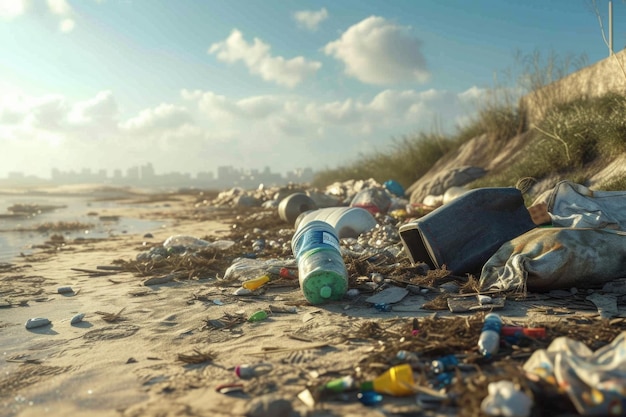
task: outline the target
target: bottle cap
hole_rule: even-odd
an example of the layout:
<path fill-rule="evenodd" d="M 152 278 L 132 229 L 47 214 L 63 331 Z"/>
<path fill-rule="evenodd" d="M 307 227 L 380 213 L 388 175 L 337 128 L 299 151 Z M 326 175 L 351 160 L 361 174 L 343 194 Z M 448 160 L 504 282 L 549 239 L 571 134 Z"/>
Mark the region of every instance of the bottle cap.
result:
<path fill-rule="evenodd" d="M 324 287 L 320 288 L 320 296 L 323 298 L 330 298 L 332 294 L 332 288 L 328 286 L 322 286 Z"/>

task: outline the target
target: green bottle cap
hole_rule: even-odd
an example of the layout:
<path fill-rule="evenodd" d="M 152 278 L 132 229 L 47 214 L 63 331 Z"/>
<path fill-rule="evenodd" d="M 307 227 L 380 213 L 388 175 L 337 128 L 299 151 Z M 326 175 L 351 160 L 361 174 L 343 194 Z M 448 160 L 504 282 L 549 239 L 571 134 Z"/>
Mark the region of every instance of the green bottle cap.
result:
<path fill-rule="evenodd" d="M 332 294 L 332 288 L 328 286 L 322 286 L 324 287 L 320 288 L 320 296 L 323 298 L 330 298 Z"/>

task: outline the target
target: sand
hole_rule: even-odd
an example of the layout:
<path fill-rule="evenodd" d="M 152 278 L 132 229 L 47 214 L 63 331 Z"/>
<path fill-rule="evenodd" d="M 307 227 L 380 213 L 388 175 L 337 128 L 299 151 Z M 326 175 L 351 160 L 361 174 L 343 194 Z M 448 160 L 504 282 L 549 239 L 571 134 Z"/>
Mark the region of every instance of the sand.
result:
<path fill-rule="evenodd" d="M 129 272 L 112 271 L 111 275 L 96 275 L 84 271 L 114 265 L 115 260 L 131 260 L 148 245 L 161 242 L 173 235 L 211 236 L 218 240 L 228 235 L 229 225 L 222 220 L 199 220 L 191 215 L 196 196 L 180 194 L 174 202 L 136 205 L 132 204 L 101 214 L 165 219 L 167 225 L 151 232 L 153 236 L 123 235 L 93 242 L 69 243 L 61 250 L 17 259 L 13 265 L 0 271 L 0 299 L 9 300 L 13 306 L 0 309 L 0 416 L 234 416 L 253 415 L 370 416 L 397 415 L 415 408 L 415 396 L 385 399 L 381 407 L 365 407 L 356 400 L 356 392 L 311 406 L 297 397 L 309 386 L 319 385 L 321 381 L 352 373 L 361 365 L 364 370 L 385 369 L 385 363 L 377 365 L 366 360 L 390 348 L 382 342 L 404 343 L 412 318 L 429 319 L 440 317 L 473 318 L 476 314 L 455 314 L 445 310 L 436 312 L 420 308 L 427 299 L 424 295 L 408 295 L 390 312 L 380 312 L 360 300 L 335 302 L 324 305 L 307 305 L 296 283 L 270 287 L 263 294 L 245 297 L 232 295 L 238 284 L 217 287 L 215 278 L 194 278 L 169 282 L 161 285 L 143 285 L 145 278 Z M 533 312 L 536 302 L 508 302 L 501 313 L 509 322 L 561 321 L 563 316 Z M 249 380 L 239 379 L 234 372 L 235 365 L 254 364 L 262 361 L 273 365 L 271 373 Z M 261 309 L 274 311 L 267 320 L 251 323 L 240 320 L 223 329 L 212 328 L 208 320 L 245 317 Z M 51 325 L 33 329 L 25 329 L 26 320 L 36 317 L 49 318 Z M 446 353 L 443 348 L 432 349 L 435 337 L 431 330 L 431 354 Z M 229 392 L 218 392 L 217 387 L 226 384 L 236 384 Z M 85 313 L 82 322 L 71 325 L 70 320 L 79 313 Z M 71 286 L 73 293 L 59 294 L 58 287 Z M 443 344 L 449 336 L 443 327 L 438 337 Z M 595 311 L 584 311 L 588 321 L 598 316 Z M 280 307 L 295 308 L 296 312 L 277 312 Z M 260 412 L 263 404 L 274 407 L 272 411 Z M 443 406 L 432 414 L 447 412 Z"/>

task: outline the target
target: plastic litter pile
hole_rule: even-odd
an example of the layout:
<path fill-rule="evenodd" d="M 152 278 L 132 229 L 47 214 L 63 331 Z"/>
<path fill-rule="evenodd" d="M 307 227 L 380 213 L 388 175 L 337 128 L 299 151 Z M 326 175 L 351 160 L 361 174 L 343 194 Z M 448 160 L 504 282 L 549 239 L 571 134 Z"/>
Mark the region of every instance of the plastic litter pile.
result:
<path fill-rule="evenodd" d="M 575 413 L 582 415 L 626 415 L 626 323 L 618 308 L 626 303 L 626 285 L 623 264 L 626 235 L 622 228 L 626 194 L 593 193 L 578 184 L 559 183 L 545 205 L 550 224 L 538 222 L 525 206 L 518 189 L 472 190 L 437 208 L 408 203 L 401 186 L 392 180 L 380 185 L 373 180 L 333 184 L 323 192 L 294 186 L 276 190 L 260 189 L 252 192 L 236 189 L 221 193 L 214 201 L 197 203 L 196 212 L 209 217 L 215 207 L 229 207 L 235 210 L 230 237 L 214 242 L 191 236 L 173 236 L 162 245 L 140 253 L 134 263 L 158 263 L 172 257 L 199 257 L 198 253 L 211 251 L 216 261 L 218 283 L 236 283 L 235 296 L 252 297 L 268 291 L 279 282 L 300 289 L 303 303 L 322 305 L 329 303 L 362 302 L 380 312 L 386 320 L 402 310 L 400 301 L 410 295 L 423 297 L 422 310 L 478 313 L 450 318 L 398 319 L 384 328 L 374 321 L 369 328 L 359 329 L 360 337 L 375 341 L 371 354 L 355 363 L 354 370 L 338 375 L 321 375 L 297 396 L 312 409 L 324 401 L 358 401 L 369 408 L 384 404 L 388 398 L 412 398 L 406 412 L 448 412 L 452 415 L 524 416 Z M 510 300 L 535 300 L 550 304 L 550 297 L 567 301 L 562 307 L 597 307 L 600 319 L 565 317 L 561 322 L 518 324 L 496 313 Z M 237 377 L 247 380 L 266 377 L 274 371 L 271 363 L 248 363 L 237 367 Z M 263 321 L 267 316 L 262 310 L 247 321 Z"/>

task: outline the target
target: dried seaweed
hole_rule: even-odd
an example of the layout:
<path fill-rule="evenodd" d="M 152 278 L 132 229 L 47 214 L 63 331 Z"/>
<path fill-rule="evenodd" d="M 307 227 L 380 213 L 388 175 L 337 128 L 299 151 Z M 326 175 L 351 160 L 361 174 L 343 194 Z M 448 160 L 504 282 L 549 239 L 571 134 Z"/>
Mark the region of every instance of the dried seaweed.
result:
<path fill-rule="evenodd" d="M 101 315 L 103 320 L 111 323 L 125 320 L 125 319 L 121 317 L 121 313 L 125 310 L 125 307 L 118 312 L 117 313 L 113 313 L 98 311 L 95 312 L 96 314 Z"/>
<path fill-rule="evenodd" d="M 208 330 L 223 329 L 230 329 L 246 321 L 246 317 L 241 314 L 237 314 L 226 313 L 219 319 L 208 319 L 204 320 L 205 326 Z"/>
<path fill-rule="evenodd" d="M 213 361 L 217 356 L 216 352 L 210 351 L 203 352 L 197 349 L 194 349 L 192 354 L 186 354 L 178 353 L 177 359 L 182 362 L 189 364 L 198 364 Z"/>

